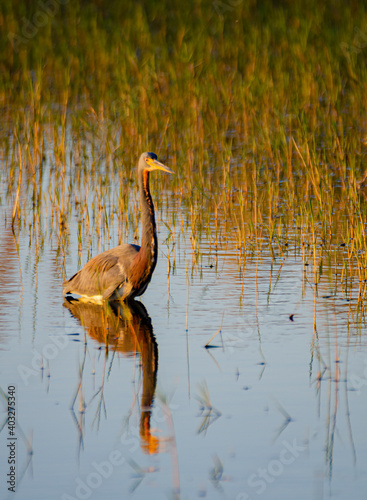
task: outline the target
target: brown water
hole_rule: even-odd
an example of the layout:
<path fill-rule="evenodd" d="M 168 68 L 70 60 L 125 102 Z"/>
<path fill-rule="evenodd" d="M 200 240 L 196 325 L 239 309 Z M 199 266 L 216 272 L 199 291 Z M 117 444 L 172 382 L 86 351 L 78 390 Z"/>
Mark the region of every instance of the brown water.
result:
<path fill-rule="evenodd" d="M 152 282 L 140 301 L 144 306 L 111 310 L 63 303 L 62 284 L 64 271 L 68 276 L 88 260 L 87 239 L 78 258 L 78 219 L 71 217 L 67 230 L 69 241 L 62 246 L 49 208 L 41 213 L 41 224 L 32 221 L 30 204 L 28 222 L 13 234 L 10 227 L 13 198 L 8 198 L 2 186 L 0 210 L 0 370 L 1 388 L 6 395 L 9 386 L 16 386 L 16 494 L 8 492 L 5 475 L 9 472 L 5 399 L 2 406 L 3 427 L 0 442 L 1 497 L 31 500 L 70 499 L 164 498 L 297 499 L 366 499 L 367 486 L 367 354 L 366 327 L 353 308 L 359 290 L 352 290 L 349 296 L 333 292 L 328 273 L 315 291 L 309 257 L 297 247 L 290 247 L 284 258 L 255 243 L 242 259 L 233 240 L 219 246 L 216 253 L 204 231 L 200 236 L 200 257 L 196 259 L 189 232 L 182 231 L 181 221 L 190 220 L 190 212 L 183 206 L 175 206 L 175 196 L 167 190 L 159 215 L 159 261 Z M 119 230 L 117 222 L 109 227 L 109 240 L 92 236 L 92 254 L 118 243 Z M 173 237 L 162 221 L 170 221 L 173 208 L 178 214 Z M 117 181 L 112 177 L 106 187 L 113 201 Z M 133 227 L 127 230 L 129 242 L 133 240 Z M 171 271 L 168 277 L 167 253 L 171 261 Z M 217 333 L 207 350 L 203 346 Z M 43 192 L 48 190 L 46 171 Z"/>

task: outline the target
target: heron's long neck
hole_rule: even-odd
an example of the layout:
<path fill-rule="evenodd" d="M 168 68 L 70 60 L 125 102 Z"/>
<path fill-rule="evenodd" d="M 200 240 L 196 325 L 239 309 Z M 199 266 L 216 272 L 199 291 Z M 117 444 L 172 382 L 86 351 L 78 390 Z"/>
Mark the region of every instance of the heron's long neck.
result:
<path fill-rule="evenodd" d="M 149 172 L 145 170 L 138 175 L 142 176 L 139 180 L 140 192 L 140 202 L 142 218 L 142 237 L 141 250 L 146 258 L 148 266 L 151 272 L 154 270 L 157 258 L 157 243 L 156 226 L 154 212 L 154 207 L 149 188 Z"/>

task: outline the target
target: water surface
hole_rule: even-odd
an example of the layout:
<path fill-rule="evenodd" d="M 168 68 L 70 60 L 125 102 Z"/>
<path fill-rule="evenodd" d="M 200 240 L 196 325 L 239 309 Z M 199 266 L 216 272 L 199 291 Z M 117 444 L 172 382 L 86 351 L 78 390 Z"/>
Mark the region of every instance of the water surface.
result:
<path fill-rule="evenodd" d="M 116 218 L 107 235 L 82 236 L 82 251 L 78 253 L 78 217 L 71 217 L 65 230 L 55 225 L 52 206 L 47 204 L 39 222 L 30 218 L 13 233 L 10 224 L 13 199 L 2 192 L 0 256 L 0 374 L 2 391 L 7 394 L 8 386 L 16 387 L 16 495 L 9 492 L 2 476 L 0 498 L 45 499 L 159 498 L 297 499 L 347 498 L 366 499 L 367 484 L 367 438 L 365 418 L 367 410 L 367 355 L 366 326 L 354 307 L 359 291 L 353 288 L 349 296 L 332 290 L 334 267 L 324 273 L 318 287 L 314 286 L 312 260 L 300 246 L 290 246 L 284 255 L 258 242 L 241 253 L 233 237 L 213 250 L 213 240 L 202 230 L 199 259 L 188 230 L 183 231 L 181 221 L 190 220 L 189 208 L 177 203 L 167 184 L 158 212 L 160 252 L 158 265 L 149 288 L 135 308 L 104 309 L 63 303 L 61 282 L 87 261 L 90 255 L 117 244 L 122 233 Z M 3 399 L 0 461 L 3 474 L 8 471 L 6 405 Z M 110 197 L 105 206 L 114 206 L 118 179 L 111 178 L 105 188 Z M 133 242 L 135 220 L 131 219 L 122 239 Z M 136 204 L 135 186 L 131 185 L 131 205 Z M 30 215 L 33 211 L 28 201 L 23 201 Z M 172 210 L 178 214 L 172 226 Z M 204 347 L 216 333 L 208 349 Z"/>

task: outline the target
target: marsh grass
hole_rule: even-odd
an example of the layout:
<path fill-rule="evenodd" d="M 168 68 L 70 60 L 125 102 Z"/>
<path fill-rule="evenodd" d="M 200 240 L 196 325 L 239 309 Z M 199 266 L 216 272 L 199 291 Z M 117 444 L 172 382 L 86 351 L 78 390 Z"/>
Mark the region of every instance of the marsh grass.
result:
<path fill-rule="evenodd" d="M 1 175 L 6 224 L 12 224 L 15 234 L 28 231 L 30 243 L 39 252 L 46 237 L 50 239 L 56 252 L 61 279 L 66 272 L 70 240 L 77 240 L 80 265 L 97 252 L 139 236 L 139 208 L 135 174 L 136 159 L 143 150 L 153 150 L 178 173 L 175 178 L 153 177 L 151 183 L 158 214 L 164 214 L 174 244 L 180 246 L 180 237 L 190 238 L 192 250 L 192 272 L 202 272 L 204 264 L 218 265 L 222 252 L 236 251 L 239 269 L 246 269 L 247 261 L 269 250 L 275 261 L 284 261 L 292 252 L 301 256 L 310 266 L 307 276 L 314 286 L 328 288 L 348 299 L 354 298 L 354 315 L 363 319 L 367 277 L 366 202 L 358 187 L 365 173 L 366 141 L 367 75 L 365 69 L 367 49 L 355 40 L 355 30 L 365 33 L 367 18 L 364 4 L 347 5 L 341 1 L 322 4 L 298 1 L 281 8 L 274 2 L 216 2 L 192 0 L 183 4 L 160 2 L 70 2 L 62 6 L 29 36 L 25 37 L 24 18 L 33 23 L 40 4 L 25 1 L 15 3 L 5 0 L 0 7 L 2 34 L 0 39 Z M 203 252 L 202 241 L 209 242 L 209 251 Z"/>

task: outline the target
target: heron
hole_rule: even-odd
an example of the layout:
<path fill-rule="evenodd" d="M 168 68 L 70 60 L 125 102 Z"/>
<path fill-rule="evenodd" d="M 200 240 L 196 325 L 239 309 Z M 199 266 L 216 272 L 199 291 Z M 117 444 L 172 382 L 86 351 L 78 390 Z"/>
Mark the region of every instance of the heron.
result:
<path fill-rule="evenodd" d="M 153 201 L 149 190 L 149 176 L 151 171 L 158 170 L 172 174 L 174 173 L 170 168 L 158 161 L 156 153 L 146 152 L 140 156 L 137 169 L 142 225 L 142 235 L 141 246 L 133 244 L 123 244 L 99 254 L 86 263 L 83 268 L 63 283 L 63 296 L 78 295 L 83 300 L 97 302 L 102 302 L 106 300 L 116 300 L 127 301 L 143 294 L 150 282 L 157 263 L 158 245 Z"/>

